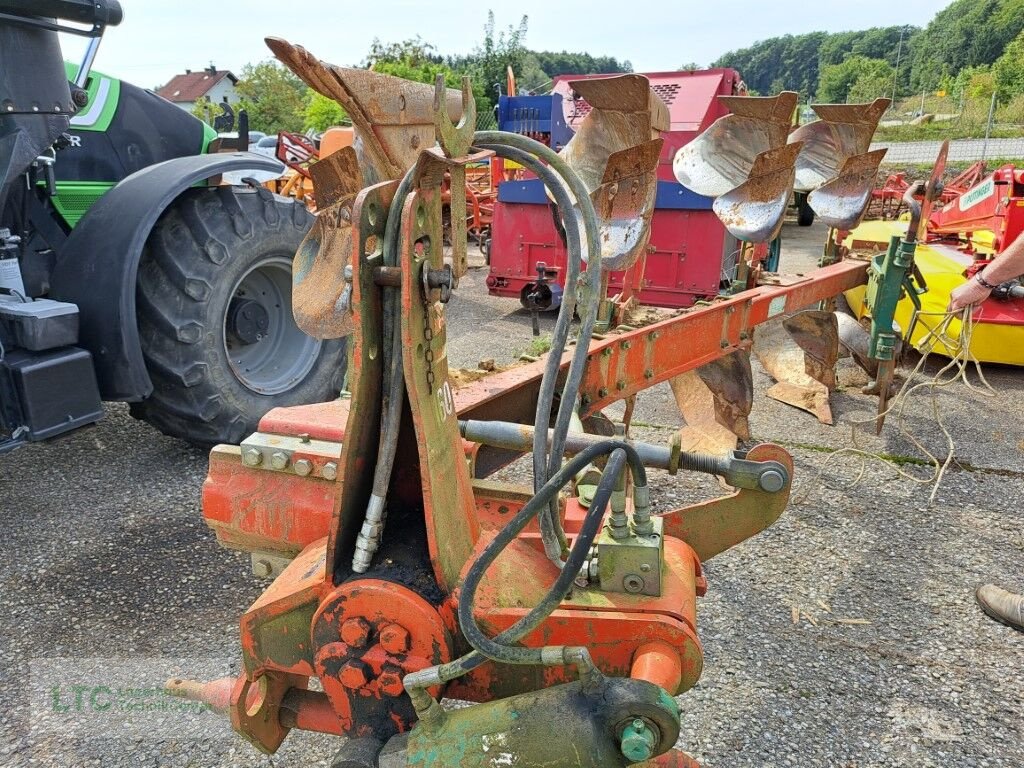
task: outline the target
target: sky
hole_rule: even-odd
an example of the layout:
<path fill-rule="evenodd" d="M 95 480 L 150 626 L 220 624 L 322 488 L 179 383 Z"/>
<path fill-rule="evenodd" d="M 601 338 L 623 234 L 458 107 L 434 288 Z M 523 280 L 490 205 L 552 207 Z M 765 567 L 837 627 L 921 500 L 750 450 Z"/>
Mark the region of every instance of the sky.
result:
<path fill-rule="evenodd" d="M 319 57 L 336 64 L 359 64 L 375 37 L 386 43 L 419 36 L 443 54 L 468 53 L 482 40 L 488 2 L 414 2 L 410 0 L 372 0 L 358 4 L 341 0 L 174 0 L 120 0 L 126 17 L 119 27 L 108 30 L 100 49 L 95 69 L 145 87 L 158 87 L 177 74 L 211 65 L 238 73 L 244 65 L 270 57 L 262 38 L 274 35 L 302 45 Z M 504 2 L 492 4 L 499 29 L 518 22 L 521 14 L 530 17 L 526 45 L 531 49 L 582 52 L 630 60 L 636 72 L 673 70 L 688 62 L 708 65 L 721 54 L 773 36 L 823 30 L 832 32 L 904 24 L 923 26 L 951 0 L 858 0 L 854 2 L 810 2 L 803 0 L 733 0 L 729 2 L 703 2 L 636 0 L 524 0 Z M 79 60 L 85 43 L 80 39 L 62 35 L 65 58 Z"/>

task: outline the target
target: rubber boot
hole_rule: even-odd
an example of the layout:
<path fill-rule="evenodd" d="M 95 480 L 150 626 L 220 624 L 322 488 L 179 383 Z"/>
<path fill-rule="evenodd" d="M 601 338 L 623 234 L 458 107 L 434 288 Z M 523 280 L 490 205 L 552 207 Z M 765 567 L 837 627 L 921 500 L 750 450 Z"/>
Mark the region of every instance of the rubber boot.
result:
<path fill-rule="evenodd" d="M 1019 631 L 1024 631 L 1024 596 L 1012 593 L 990 583 L 979 587 L 976 592 L 977 601 L 987 615 Z"/>

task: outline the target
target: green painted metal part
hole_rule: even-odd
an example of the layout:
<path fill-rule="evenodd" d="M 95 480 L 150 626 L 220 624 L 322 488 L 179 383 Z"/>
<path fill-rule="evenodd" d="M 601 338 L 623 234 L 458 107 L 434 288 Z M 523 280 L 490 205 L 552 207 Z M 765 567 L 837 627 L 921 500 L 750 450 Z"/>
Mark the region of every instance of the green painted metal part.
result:
<path fill-rule="evenodd" d="M 866 301 L 871 323 L 871 335 L 868 354 L 874 359 L 881 361 L 893 361 L 899 336 L 894 326 L 896 308 L 905 290 L 919 309 L 918 291 L 911 279 L 917 243 L 893 236 L 885 253 L 876 255 L 872 260 L 869 270 L 869 280 L 866 291 Z"/>
<path fill-rule="evenodd" d="M 104 132 L 108 129 L 116 112 L 119 101 L 121 84 L 120 80 L 92 70 L 89 77 L 86 88 L 89 97 L 87 106 L 72 119 L 71 126 L 72 130 Z M 74 80 L 78 72 L 78 64 L 65 61 L 65 71 L 69 80 Z"/>
<path fill-rule="evenodd" d="M 114 186 L 114 183 L 94 182 L 58 181 L 56 185 L 56 195 L 51 199 L 55 208 L 70 228 L 76 226 L 81 219 L 96 201 Z"/>
<path fill-rule="evenodd" d="M 624 756 L 632 762 L 639 762 L 648 760 L 654 756 L 654 750 L 657 740 L 657 735 L 643 719 L 636 719 L 625 728 L 621 740 L 621 750 Z"/>
<path fill-rule="evenodd" d="M 422 719 L 410 732 L 404 753 L 393 755 L 394 764 L 417 768 L 492 768 L 496 766 L 544 766 L 548 768 L 618 768 L 652 758 L 671 749 L 677 739 L 680 726 L 678 705 L 663 689 L 646 681 L 598 676 L 589 682 L 578 681 L 456 710 L 433 709 L 434 716 Z M 392 762 L 381 759 L 381 768 L 391 768 Z"/>
<path fill-rule="evenodd" d="M 597 540 L 598 572 L 601 591 L 610 592 L 660 596 L 662 589 L 661 581 L 664 555 L 663 522 L 662 518 L 654 518 L 652 522 L 654 529 L 650 535 L 639 535 L 632 531 L 625 538 L 616 538 L 608 525 L 603 528 Z"/>

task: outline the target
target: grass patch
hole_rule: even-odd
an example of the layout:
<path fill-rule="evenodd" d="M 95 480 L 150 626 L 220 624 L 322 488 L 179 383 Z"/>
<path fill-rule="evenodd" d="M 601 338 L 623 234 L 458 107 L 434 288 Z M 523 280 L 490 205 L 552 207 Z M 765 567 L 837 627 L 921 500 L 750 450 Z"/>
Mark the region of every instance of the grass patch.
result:
<path fill-rule="evenodd" d="M 890 142 L 955 139 L 984 139 L 985 125 L 961 124 L 956 121 L 936 121 L 917 125 L 906 124 L 890 126 L 879 126 L 872 140 Z M 1018 126 L 1002 126 L 994 125 L 989 138 L 1021 138 L 1024 134 L 1024 129 Z"/>
<path fill-rule="evenodd" d="M 528 348 L 528 352 L 531 356 L 538 357 L 550 351 L 552 344 L 552 337 L 548 334 L 543 335 L 532 339 Z"/>

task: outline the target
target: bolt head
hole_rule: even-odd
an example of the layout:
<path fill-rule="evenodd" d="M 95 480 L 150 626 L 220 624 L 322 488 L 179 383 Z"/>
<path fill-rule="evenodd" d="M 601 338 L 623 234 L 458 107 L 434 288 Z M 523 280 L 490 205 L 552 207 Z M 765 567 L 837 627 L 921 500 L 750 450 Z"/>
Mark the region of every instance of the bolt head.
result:
<path fill-rule="evenodd" d="M 328 462 L 323 466 L 321 473 L 324 479 L 331 481 L 335 480 L 337 477 L 337 464 L 334 462 Z"/>
<path fill-rule="evenodd" d="M 762 490 L 771 493 L 775 493 L 781 490 L 785 484 L 785 479 L 781 473 L 773 469 L 769 469 L 762 473 L 759 478 L 759 484 Z"/>
<path fill-rule="evenodd" d="M 388 696 L 395 697 L 402 695 L 404 693 L 403 676 L 402 670 L 392 665 L 385 665 L 382 669 L 381 673 L 377 679 L 381 692 Z"/>
<path fill-rule="evenodd" d="M 288 467 L 289 461 L 288 455 L 281 451 L 275 451 L 271 457 L 271 464 L 274 469 L 282 470 Z"/>
<path fill-rule="evenodd" d="M 651 759 L 654 755 L 654 751 L 657 741 L 657 736 L 647 724 L 641 719 L 636 719 L 626 727 L 621 737 L 620 748 L 623 755 L 632 762 L 641 762 Z"/>
<path fill-rule="evenodd" d="M 258 559 L 253 562 L 252 569 L 255 576 L 260 577 L 269 577 L 273 571 L 273 566 L 267 559 Z"/>
<path fill-rule="evenodd" d="M 248 466 L 257 466 L 262 463 L 263 457 L 262 452 L 255 448 L 245 448 L 242 454 L 243 463 Z"/>
<path fill-rule="evenodd" d="M 311 462 L 307 459 L 300 459 L 294 462 L 293 468 L 296 473 L 301 476 L 307 476 L 311 473 L 313 466 Z"/>
<path fill-rule="evenodd" d="M 408 631 L 400 625 L 394 624 L 387 624 L 380 630 L 380 644 L 388 653 L 397 655 L 406 653 L 409 649 L 410 639 Z"/>
<path fill-rule="evenodd" d="M 341 640 L 351 647 L 357 648 L 361 648 L 365 646 L 368 640 L 370 632 L 370 626 L 366 620 L 360 617 L 356 617 L 345 620 L 342 624 L 340 630 Z"/>
<path fill-rule="evenodd" d="M 370 676 L 370 671 L 366 664 L 357 660 L 350 660 L 344 664 L 339 673 L 339 679 L 343 686 L 351 690 L 359 689 L 363 687 L 369 682 Z"/>
<path fill-rule="evenodd" d="M 623 578 L 623 587 L 626 592 L 632 594 L 638 594 L 644 589 L 645 583 L 642 577 L 635 574 L 629 574 Z"/>

